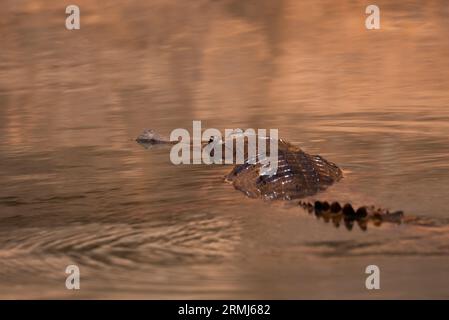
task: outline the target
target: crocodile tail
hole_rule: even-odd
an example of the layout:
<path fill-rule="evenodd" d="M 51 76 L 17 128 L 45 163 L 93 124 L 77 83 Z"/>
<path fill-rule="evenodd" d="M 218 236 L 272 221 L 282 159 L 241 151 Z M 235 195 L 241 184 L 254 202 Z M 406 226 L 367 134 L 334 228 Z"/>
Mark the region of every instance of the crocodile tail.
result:
<path fill-rule="evenodd" d="M 401 211 L 389 212 L 389 210 L 381 208 L 377 208 L 374 206 L 362 206 L 358 208 L 354 208 L 350 203 L 342 204 L 338 202 L 316 201 L 314 203 L 302 201 L 300 201 L 299 205 L 310 213 L 314 213 L 318 218 L 322 218 L 327 222 L 332 221 L 336 228 L 343 222 L 345 226 L 350 231 L 353 227 L 354 223 L 357 223 L 362 230 L 367 230 L 368 224 L 371 223 L 376 226 L 380 226 L 384 222 L 399 224 L 403 223 L 403 212 Z"/>

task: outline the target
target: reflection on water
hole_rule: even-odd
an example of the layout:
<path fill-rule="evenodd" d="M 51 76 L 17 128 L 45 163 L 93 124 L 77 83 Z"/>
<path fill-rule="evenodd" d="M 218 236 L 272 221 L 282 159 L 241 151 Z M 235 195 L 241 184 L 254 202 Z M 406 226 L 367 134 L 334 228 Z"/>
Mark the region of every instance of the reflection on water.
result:
<path fill-rule="evenodd" d="M 447 298 L 449 242 L 447 229 L 449 188 L 449 77 L 449 10 L 445 1 L 430 1 L 424 6 L 412 1 L 376 1 L 381 10 L 381 31 L 367 31 L 364 27 L 364 2 L 236 0 L 183 2 L 177 1 L 77 2 L 81 9 L 81 31 L 65 30 L 65 5 L 47 1 L 22 2 L 7 0 L 0 14 L 0 163 L 0 297 L 277 298 L 294 298 L 443 297 Z M 441 226 L 386 226 L 348 232 L 316 221 L 295 205 L 248 199 L 221 180 L 230 168 L 202 166 L 173 167 L 164 148 L 145 150 L 132 140 L 147 126 L 166 134 L 176 127 L 191 128 L 192 120 L 202 120 L 204 126 L 220 128 L 278 128 L 281 136 L 342 166 L 346 178 L 321 196 L 338 200 L 379 205 L 441 222 Z M 378 264 L 382 271 L 382 291 L 373 293 L 364 289 L 366 265 Z M 75 293 L 64 289 L 66 265 L 80 265 L 82 290 Z"/>

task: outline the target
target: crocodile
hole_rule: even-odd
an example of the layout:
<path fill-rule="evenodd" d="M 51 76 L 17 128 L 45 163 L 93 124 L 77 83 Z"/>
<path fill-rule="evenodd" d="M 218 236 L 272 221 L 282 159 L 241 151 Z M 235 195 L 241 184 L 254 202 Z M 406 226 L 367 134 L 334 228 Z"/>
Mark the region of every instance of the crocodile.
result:
<path fill-rule="evenodd" d="M 337 228 L 343 220 L 345 227 L 350 230 L 356 222 L 362 230 L 366 230 L 369 223 L 378 226 L 384 222 L 400 224 L 404 221 L 404 215 L 402 211 L 391 212 L 386 209 L 373 206 L 365 206 L 355 207 L 349 203 L 341 203 L 337 201 L 311 201 L 303 200 L 324 191 L 329 187 L 343 178 L 343 172 L 336 164 L 327 160 L 321 156 L 308 154 L 300 148 L 282 139 L 278 139 L 278 164 L 276 173 L 271 175 L 261 175 L 260 171 L 263 165 L 260 161 L 249 161 L 246 153 L 244 163 L 235 165 L 231 171 L 224 177 L 225 181 L 233 185 L 235 189 L 239 190 L 251 198 L 259 198 L 267 200 L 296 200 L 298 205 L 308 212 L 314 214 L 319 218 L 323 218 L 326 222 L 331 221 Z M 170 141 L 151 129 L 146 129 L 136 138 L 137 142 L 147 149 L 155 145 L 172 144 L 177 144 L 179 141 Z M 202 143 L 202 147 L 217 142 L 214 136 Z M 405 222 L 415 221 L 413 219 L 409 219 Z"/>

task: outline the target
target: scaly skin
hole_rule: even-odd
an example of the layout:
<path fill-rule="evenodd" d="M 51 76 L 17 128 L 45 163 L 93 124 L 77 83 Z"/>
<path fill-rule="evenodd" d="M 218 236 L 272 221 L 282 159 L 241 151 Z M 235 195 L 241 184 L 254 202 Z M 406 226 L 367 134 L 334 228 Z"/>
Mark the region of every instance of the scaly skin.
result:
<path fill-rule="evenodd" d="M 342 171 L 334 164 L 317 155 L 310 155 L 295 146 L 280 139 L 278 145 L 278 165 L 276 173 L 271 176 L 259 174 L 262 164 L 258 161 L 254 164 L 245 163 L 240 165 L 236 165 L 230 173 L 226 176 L 226 180 L 232 183 L 235 188 L 243 192 L 248 196 L 253 198 L 276 199 L 283 199 L 288 200 L 302 198 L 313 195 L 324 190 L 335 182 L 342 178 Z"/>

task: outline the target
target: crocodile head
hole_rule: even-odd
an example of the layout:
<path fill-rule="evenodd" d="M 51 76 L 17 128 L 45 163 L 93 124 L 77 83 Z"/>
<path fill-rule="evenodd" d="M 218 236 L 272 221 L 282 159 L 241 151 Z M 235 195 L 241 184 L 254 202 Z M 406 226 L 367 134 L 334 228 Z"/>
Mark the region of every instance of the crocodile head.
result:
<path fill-rule="evenodd" d="M 155 144 L 166 143 L 169 141 L 164 140 L 157 132 L 152 129 L 145 129 L 136 139 L 137 142 L 143 144 L 149 144 L 147 145 Z"/>

